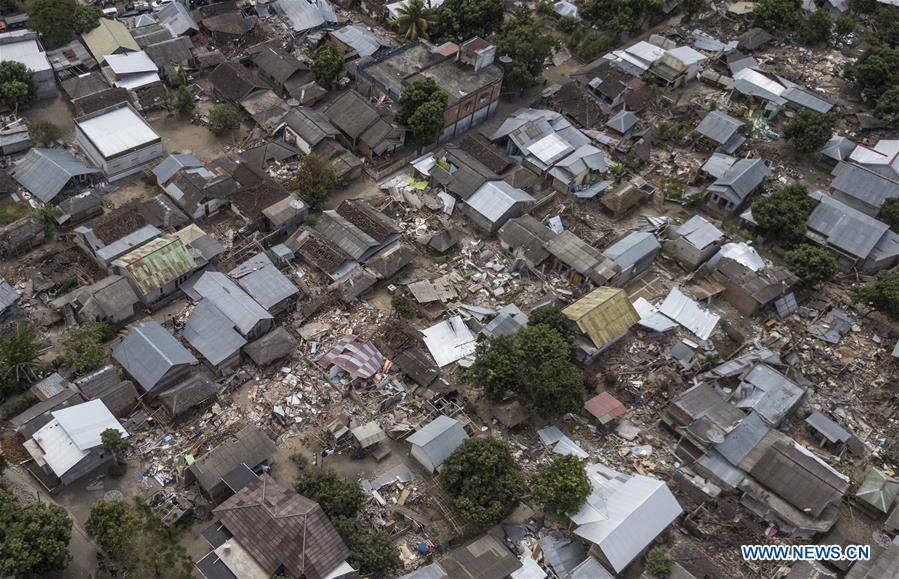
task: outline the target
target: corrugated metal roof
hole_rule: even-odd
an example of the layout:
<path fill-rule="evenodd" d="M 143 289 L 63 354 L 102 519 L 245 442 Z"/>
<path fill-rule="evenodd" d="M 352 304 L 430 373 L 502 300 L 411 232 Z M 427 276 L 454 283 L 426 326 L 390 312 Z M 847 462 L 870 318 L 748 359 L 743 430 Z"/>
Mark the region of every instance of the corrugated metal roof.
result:
<path fill-rule="evenodd" d="M 762 159 L 739 159 L 720 177 L 709 187 L 709 191 L 715 192 L 731 201 L 736 205 L 740 205 L 762 182 L 771 172 Z"/>
<path fill-rule="evenodd" d="M 634 231 L 607 248 L 602 252 L 606 257 L 614 261 L 623 271 L 635 265 L 647 256 L 653 254 L 659 250 L 661 246 L 656 238 L 653 234 L 648 232 Z"/>
<path fill-rule="evenodd" d="M 721 111 L 716 110 L 708 113 L 702 120 L 696 129 L 697 132 L 720 144 L 726 143 L 736 134 L 738 129 L 745 124 L 741 121 L 734 118 Z"/>
<path fill-rule="evenodd" d="M 146 242 L 157 237 L 162 234 L 162 231 L 151 225 L 146 225 L 97 250 L 96 253 L 97 257 L 107 263 L 124 254 L 134 248 L 140 246 Z"/>
<path fill-rule="evenodd" d="M 443 367 L 469 355 L 473 354 L 476 348 L 476 338 L 462 320 L 460 316 L 455 316 L 422 331 L 424 342 L 439 367 Z"/>
<path fill-rule="evenodd" d="M 290 22 L 294 32 L 303 32 L 317 28 L 327 23 L 333 23 L 337 21 L 336 15 L 332 6 L 325 0 L 277 0 L 276 4 Z"/>
<path fill-rule="evenodd" d="M 887 513 L 894 503 L 899 492 L 899 481 L 876 468 L 872 468 L 868 473 L 856 493 L 856 498 L 874 507 L 882 513 Z"/>
<path fill-rule="evenodd" d="M 126 269 L 137 284 L 140 291 L 145 295 L 157 290 L 195 270 L 197 266 L 194 260 L 179 238 L 175 236 L 164 236 L 151 241 L 133 251 L 118 258 L 115 263 L 119 267 Z"/>
<path fill-rule="evenodd" d="M 521 311 L 515 304 L 506 304 L 498 313 L 484 328 L 481 332 L 488 337 L 495 337 L 513 334 L 528 324 L 528 316 Z"/>
<path fill-rule="evenodd" d="M 407 439 L 410 444 L 421 447 L 430 459 L 434 467 L 440 466 L 458 446 L 462 444 L 468 437 L 461 423 L 457 420 L 444 415 L 440 415 L 412 435 Z"/>
<path fill-rule="evenodd" d="M 599 287 L 564 309 L 563 314 L 577 323 L 580 329 L 589 336 L 597 348 L 602 348 L 628 330 L 638 322 L 639 318 L 625 291 L 619 288 L 605 287 Z"/>
<path fill-rule="evenodd" d="M 144 51 L 137 51 L 123 54 L 111 54 L 106 57 L 106 63 L 115 75 L 120 75 L 151 72 L 158 72 L 158 67 Z"/>
<path fill-rule="evenodd" d="M 852 435 L 844 428 L 837 423 L 818 411 L 815 411 L 806 418 L 806 423 L 823 435 L 832 443 L 844 443 L 851 439 Z"/>
<path fill-rule="evenodd" d="M 370 56 L 376 52 L 383 46 L 387 46 L 386 42 L 370 29 L 359 25 L 348 25 L 340 29 L 331 32 L 331 35 L 352 48 L 361 57 Z"/>
<path fill-rule="evenodd" d="M 254 468 L 274 454 L 276 450 L 276 445 L 266 434 L 253 425 L 247 425 L 231 439 L 216 447 L 204 457 L 197 460 L 190 468 L 191 473 L 195 476 L 200 487 L 210 494 L 222 481 L 223 477 L 242 464 Z"/>
<path fill-rule="evenodd" d="M 157 322 L 144 322 L 135 327 L 113 351 L 112 356 L 141 386 L 146 391 L 151 391 L 170 370 L 177 366 L 198 364 L 196 358 L 176 339 Z"/>
<path fill-rule="evenodd" d="M 175 0 L 165 5 L 157 14 L 160 22 L 175 38 L 191 31 L 199 30 L 198 25 L 191 15 L 187 7 L 178 0 Z"/>
<path fill-rule="evenodd" d="M 352 377 L 367 379 L 375 375 L 382 367 L 384 363 L 384 357 L 372 342 L 362 340 L 352 334 L 348 334 L 342 338 L 327 352 L 318 359 L 317 363 L 324 368 L 329 368 L 334 365 L 348 372 Z"/>
<path fill-rule="evenodd" d="M 621 270 L 617 265 L 609 258 L 570 231 L 564 230 L 545 244 L 545 249 L 560 262 L 589 279 L 593 284 L 600 285 L 605 284 Z"/>
<path fill-rule="evenodd" d="M 634 113 L 628 111 L 620 111 L 606 122 L 605 125 L 622 134 L 626 133 L 638 123 L 639 119 Z"/>
<path fill-rule="evenodd" d="M 707 263 L 708 267 L 714 269 L 718 262 L 723 258 L 727 258 L 731 259 L 755 272 L 765 269 L 766 265 L 764 260 L 753 247 L 744 242 L 731 242 L 722 246 L 717 253 L 710 258 Z"/>
<path fill-rule="evenodd" d="M 196 306 L 189 316 L 182 333 L 185 340 L 207 360 L 215 367 L 235 355 L 248 341 L 234 329 L 234 323 L 226 316 L 209 300 L 203 299 Z"/>
<path fill-rule="evenodd" d="M 795 103 L 819 113 L 827 113 L 833 108 L 834 104 L 816 95 L 805 89 L 793 86 L 786 89 L 781 96 L 787 100 Z"/>
<path fill-rule="evenodd" d="M 203 167 L 205 164 L 192 154 L 172 154 L 161 161 L 152 171 L 156 177 L 157 183 L 161 186 L 177 174 L 181 169 L 188 168 L 196 168 Z"/>
<path fill-rule="evenodd" d="M 73 177 L 99 173 L 100 171 L 81 162 L 64 149 L 32 148 L 23 158 L 18 161 L 10 173 L 14 179 L 42 202 L 49 203 L 62 191 Z"/>
<path fill-rule="evenodd" d="M 828 244 L 850 255 L 863 259 L 867 258 L 889 229 L 887 225 L 823 193 L 817 196 L 820 202 L 811 213 L 807 221 L 807 226 L 810 230 L 826 237 Z"/>
<path fill-rule="evenodd" d="M 339 248 L 354 259 L 360 259 L 367 251 L 379 245 L 377 241 L 357 227 L 334 210 L 324 210 L 320 216 L 315 228 L 317 234 Z"/>
<path fill-rule="evenodd" d="M 848 158 L 852 153 L 856 146 L 851 140 L 838 134 L 834 134 L 824 147 L 820 151 L 821 154 L 837 161 L 842 161 Z"/>
<path fill-rule="evenodd" d="M 586 467 L 593 489 L 585 504 L 571 519 L 578 525 L 573 533 L 596 545 L 616 572 L 620 572 L 684 511 L 663 481 L 639 475 L 627 476 L 598 463 Z"/>
<path fill-rule="evenodd" d="M 271 261 L 264 253 L 259 253 L 232 270 L 229 274 L 250 296 L 266 309 L 270 309 L 297 294 L 299 290 Z"/>
<path fill-rule="evenodd" d="M 261 321 L 273 319 L 271 315 L 236 284 L 223 274 L 215 271 L 210 271 L 203 274 L 194 285 L 193 290 L 199 295 L 210 300 L 218 309 L 234 323 L 240 333 L 245 336 L 251 333 Z"/>
<path fill-rule="evenodd" d="M 724 441 L 714 445 L 716 451 L 733 466 L 738 467 L 743 460 L 761 441 L 771 429 L 757 413 L 751 411 L 734 429 L 725 435 Z"/>
<path fill-rule="evenodd" d="M 494 224 L 508 211 L 518 203 L 528 203 L 533 202 L 534 198 L 522 190 L 515 188 L 503 180 L 486 182 L 470 197 L 464 202 Z"/>
<path fill-rule="evenodd" d="M 840 161 L 833 171 L 834 178 L 831 183 L 831 187 L 863 202 L 875 208 L 879 208 L 886 199 L 899 197 L 899 181 L 895 181 L 877 172 L 854 163 Z"/>
<path fill-rule="evenodd" d="M 695 247 L 698 249 L 702 249 L 720 240 L 724 237 L 724 233 L 716 227 L 699 215 L 695 215 L 685 223 L 674 230 L 675 234 L 683 237 Z"/>
<path fill-rule="evenodd" d="M 778 426 L 782 421 L 803 397 L 805 391 L 781 374 L 766 364 L 758 364 L 744 376 L 735 397 L 735 403 L 738 408 L 753 410 L 772 426 Z"/>
<path fill-rule="evenodd" d="M 18 301 L 21 297 L 15 289 L 5 280 L 0 280 L 0 312 L 4 312 Z"/>
<path fill-rule="evenodd" d="M 50 413 L 72 440 L 76 447 L 82 450 L 89 450 L 102 444 L 101 433 L 108 429 L 115 429 L 126 439 L 129 435 L 101 400 L 93 400 L 87 402 L 56 411 Z"/>
<path fill-rule="evenodd" d="M 659 307 L 660 312 L 680 324 L 702 340 L 708 339 L 719 321 L 720 317 L 703 309 L 693 300 L 684 294 L 677 288 L 673 288 Z"/>
<path fill-rule="evenodd" d="M 106 56 L 114 53 L 118 50 L 123 49 L 136 51 L 141 49 L 122 22 L 105 18 L 101 18 L 97 27 L 82 35 L 82 39 L 98 63 L 102 63 Z"/>
<path fill-rule="evenodd" d="M 105 158 L 109 158 L 127 151 L 153 143 L 161 141 L 160 137 L 155 131 L 130 105 L 124 104 L 116 108 L 84 117 L 75 120 L 75 124 Z"/>

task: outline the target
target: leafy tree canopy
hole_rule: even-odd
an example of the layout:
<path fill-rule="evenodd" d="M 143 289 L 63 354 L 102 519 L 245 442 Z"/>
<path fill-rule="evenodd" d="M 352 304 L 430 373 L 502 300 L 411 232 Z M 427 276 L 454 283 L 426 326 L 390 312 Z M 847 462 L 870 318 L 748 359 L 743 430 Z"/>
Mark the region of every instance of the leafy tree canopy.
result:
<path fill-rule="evenodd" d="M 365 495 L 357 484 L 343 479 L 332 469 L 314 467 L 307 464 L 301 465 L 294 488 L 296 492 L 318 503 L 330 519 L 353 519 L 359 514 L 365 501 Z"/>
<path fill-rule="evenodd" d="M 533 326 L 542 325 L 547 326 L 553 329 L 565 340 L 573 341 L 576 337 L 578 333 L 578 328 L 575 322 L 563 314 L 559 308 L 553 307 L 542 307 L 530 313 L 529 324 Z"/>
<path fill-rule="evenodd" d="M 810 287 L 829 280 L 835 276 L 838 270 L 837 260 L 831 251 L 821 247 L 805 244 L 785 254 L 785 261 L 790 270 L 799 277 L 803 284 Z"/>
<path fill-rule="evenodd" d="M 335 170 L 328 161 L 313 153 L 306 156 L 299 166 L 297 174 L 297 181 L 299 193 L 313 208 L 317 208 L 329 198 L 336 188 L 337 184 L 337 178 Z"/>
<path fill-rule="evenodd" d="M 421 105 L 408 119 L 408 126 L 414 140 L 420 143 L 426 143 L 434 141 L 443 131 L 445 123 L 444 113 L 446 108 L 446 95 L 442 91 L 434 95 L 443 98 L 434 98 Z"/>
<path fill-rule="evenodd" d="M 59 359 L 60 364 L 71 369 L 78 374 L 83 374 L 91 371 L 103 364 L 106 359 L 106 353 L 104 342 L 111 337 L 111 327 L 106 323 L 92 322 L 77 327 L 70 331 L 62 342 L 63 352 Z"/>
<path fill-rule="evenodd" d="M 462 41 L 475 37 L 487 38 L 498 29 L 503 19 L 504 7 L 503 0 L 447 0 L 438 8 L 438 24 L 442 34 L 453 38 Z"/>
<path fill-rule="evenodd" d="M 29 122 L 29 129 L 33 141 L 42 146 L 48 146 L 58 139 L 60 134 L 60 129 L 58 125 L 46 119 L 36 119 Z"/>
<path fill-rule="evenodd" d="M 94 504 L 85 525 L 85 529 L 90 536 L 94 538 L 99 546 L 114 559 L 121 562 L 125 562 L 137 556 L 135 541 L 140 526 L 138 516 L 134 509 L 129 503 L 119 500 L 108 501 L 100 500 Z"/>
<path fill-rule="evenodd" d="M 504 78 L 504 86 L 512 89 L 523 90 L 533 84 L 542 71 L 544 62 L 551 53 L 556 42 L 542 28 L 527 9 L 517 9 L 504 20 L 493 40 L 497 48 L 497 54 L 509 57 L 512 61 Z"/>
<path fill-rule="evenodd" d="M 899 7 L 893 6 L 880 5 L 877 11 L 872 24 L 873 34 L 874 40 L 895 49 L 899 44 Z"/>
<path fill-rule="evenodd" d="M 217 136 L 223 136 L 240 127 L 241 118 L 240 113 L 230 105 L 224 104 L 214 105 L 209 114 L 209 130 Z"/>
<path fill-rule="evenodd" d="M 497 523 L 505 517 L 521 497 L 524 489 L 524 479 L 519 465 L 510 454 L 507 444 L 498 438 L 488 437 L 480 437 L 466 440 L 444 461 L 440 478 L 441 484 L 449 496 L 454 507 L 471 522 L 479 526 L 487 526 Z"/>
<path fill-rule="evenodd" d="M 403 90 L 398 104 L 399 110 L 396 115 L 396 121 L 401 124 L 406 125 L 413 114 L 417 111 L 419 107 L 433 98 L 441 98 L 435 95 L 442 92 L 433 78 L 426 77 L 417 80 Z M 444 100 L 447 96 L 443 94 Z"/>
<path fill-rule="evenodd" d="M 313 57 L 313 63 L 312 70 L 318 83 L 324 87 L 330 89 L 339 78 L 344 70 L 344 54 L 342 50 L 330 44 L 325 44 L 316 51 Z"/>
<path fill-rule="evenodd" d="M 823 43 L 829 40 L 833 23 L 831 13 L 825 8 L 821 7 L 812 12 L 806 19 L 802 21 L 799 27 L 800 36 L 805 43 L 812 45 Z"/>
<path fill-rule="evenodd" d="M 125 438 L 123 438 L 118 430 L 110 428 L 101 432 L 101 443 L 105 449 L 118 458 L 130 449 L 130 442 Z"/>
<path fill-rule="evenodd" d="M 85 33 L 97 27 L 102 13 L 98 7 L 79 3 L 74 0 L 34 0 L 28 7 L 29 18 L 28 27 L 41 33 L 43 41 L 47 49 L 53 49 L 63 45 L 73 39 L 75 35 Z"/>
<path fill-rule="evenodd" d="M 770 31 L 791 30 L 795 28 L 800 21 L 801 13 L 800 9 L 801 5 L 800 0 L 760 0 L 755 7 L 753 11 L 755 22 L 760 26 Z"/>
<path fill-rule="evenodd" d="M 881 207 L 877 218 L 889 225 L 893 231 L 899 232 L 899 198 L 892 198 L 885 200 Z"/>
<path fill-rule="evenodd" d="M 436 27 L 438 19 L 437 11 L 431 7 L 430 0 L 411 0 L 407 6 L 398 9 L 398 17 L 390 22 L 404 37 L 404 40 L 411 41 L 421 38 L 428 39 L 430 31 Z"/>
<path fill-rule="evenodd" d="M 887 90 L 881 94 L 877 101 L 874 112 L 877 117 L 895 129 L 899 129 L 899 84 Z"/>
<path fill-rule="evenodd" d="M 794 245 L 800 242 L 804 237 L 807 219 L 815 205 L 815 200 L 808 196 L 807 188 L 799 183 L 795 183 L 781 188 L 769 196 L 758 200 L 752 207 L 752 215 L 763 235 L 768 239 L 788 245 Z"/>
<path fill-rule="evenodd" d="M 356 530 L 345 539 L 351 551 L 349 561 L 352 566 L 359 571 L 361 575 L 375 579 L 387 579 L 396 576 L 396 572 L 402 568 L 402 562 L 399 551 L 389 537 L 383 533 L 373 530 Z"/>
<path fill-rule="evenodd" d="M 652 548 L 647 554 L 645 558 L 645 569 L 646 573 L 655 578 L 662 579 L 666 577 L 671 573 L 673 566 L 673 561 L 666 550 L 658 546 Z"/>
<path fill-rule="evenodd" d="M 853 81 L 857 89 L 867 98 L 876 102 L 881 94 L 899 84 L 899 50 L 882 45 L 874 45 L 869 48 L 853 63 L 848 64 L 845 69 L 846 77 Z"/>
<path fill-rule="evenodd" d="M 14 493 L 0 489 L 0 575 L 9 575 L 24 579 L 39 579 L 66 568 L 71 560 L 68 546 L 71 535 L 72 522 L 64 510 L 58 506 L 41 503 L 33 503 L 26 507 L 19 503 Z"/>
<path fill-rule="evenodd" d="M 664 3 L 660 0 L 588 0 L 583 9 L 582 14 L 585 19 L 598 28 L 618 34 L 629 32 L 638 32 L 644 25 L 654 22 L 664 16 L 662 9 Z"/>
<path fill-rule="evenodd" d="M 583 404 L 586 394 L 582 373 L 573 361 L 574 343 L 572 338 L 561 335 L 550 323 L 538 323 L 519 330 L 516 334 L 493 338 L 479 345 L 475 362 L 467 373 L 468 379 L 475 385 L 484 389 L 487 399 L 494 402 L 502 400 L 509 392 L 518 395 L 519 401 L 532 412 L 542 417 L 553 417 L 578 410 Z"/>
<path fill-rule="evenodd" d="M 0 62 L 0 105 L 13 109 L 18 108 L 23 109 L 33 103 L 36 98 L 36 90 L 31 71 L 22 64 L 14 61 Z"/>
<path fill-rule="evenodd" d="M 548 511 L 559 516 L 576 513 L 584 503 L 592 490 L 592 486 L 583 462 L 577 457 L 573 455 L 553 455 L 551 461 L 538 472 L 535 478 L 534 487 L 537 495 Z"/>
<path fill-rule="evenodd" d="M 853 289 L 852 298 L 857 303 L 868 304 L 895 320 L 899 318 L 899 273 L 895 272 L 888 274 L 879 274 L 875 281 Z"/>
<path fill-rule="evenodd" d="M 833 134 L 834 119 L 827 114 L 823 114 L 807 109 L 803 109 L 785 125 L 783 132 L 784 138 L 799 153 L 813 153 L 819 151 L 829 141 Z"/>
<path fill-rule="evenodd" d="M 15 392 L 18 386 L 24 383 L 34 382 L 39 376 L 41 371 L 41 365 L 39 360 L 43 347 L 33 327 L 29 325 L 17 325 L 13 336 L 9 340 L 0 338 L 0 402 L 9 395 Z"/>
<path fill-rule="evenodd" d="M 708 8 L 708 0 L 682 0 L 679 5 L 679 7 L 684 16 L 683 20 L 686 22 L 691 22 L 696 16 L 705 12 Z"/>

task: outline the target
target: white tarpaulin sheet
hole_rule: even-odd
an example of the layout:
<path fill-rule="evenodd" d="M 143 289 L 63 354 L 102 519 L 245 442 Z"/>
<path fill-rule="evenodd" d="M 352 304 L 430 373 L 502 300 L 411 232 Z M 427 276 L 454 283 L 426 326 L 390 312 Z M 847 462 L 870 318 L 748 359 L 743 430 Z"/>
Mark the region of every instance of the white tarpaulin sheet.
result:
<path fill-rule="evenodd" d="M 720 319 L 718 315 L 710 313 L 699 306 L 697 302 L 685 295 L 677 288 L 673 288 L 659 308 L 659 312 L 672 319 L 702 340 L 708 340 Z"/>

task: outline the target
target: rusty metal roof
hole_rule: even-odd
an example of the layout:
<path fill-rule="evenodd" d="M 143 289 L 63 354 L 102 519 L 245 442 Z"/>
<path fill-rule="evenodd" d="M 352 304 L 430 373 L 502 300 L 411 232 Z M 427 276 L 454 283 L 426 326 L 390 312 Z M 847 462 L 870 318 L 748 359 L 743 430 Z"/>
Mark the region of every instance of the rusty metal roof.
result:
<path fill-rule="evenodd" d="M 181 241 L 178 237 L 168 235 L 153 240 L 129 253 L 122 256 L 115 263 L 129 272 L 139 287 L 140 291 L 145 295 L 193 271 L 197 266 Z"/>

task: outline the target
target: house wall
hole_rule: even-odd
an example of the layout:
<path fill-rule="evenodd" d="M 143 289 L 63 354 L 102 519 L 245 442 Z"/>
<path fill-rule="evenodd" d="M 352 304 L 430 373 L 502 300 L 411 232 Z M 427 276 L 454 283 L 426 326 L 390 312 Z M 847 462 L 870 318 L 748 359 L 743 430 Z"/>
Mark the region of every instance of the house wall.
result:
<path fill-rule="evenodd" d="M 112 460 L 112 455 L 106 451 L 101 447 L 91 450 L 90 453 L 60 477 L 61 484 L 65 486 L 74 482 Z"/>
<path fill-rule="evenodd" d="M 871 274 L 890 268 L 899 263 L 899 258 L 895 257 L 890 257 L 890 258 L 878 260 L 868 259 L 863 262 L 861 267 L 861 271 L 867 274 Z"/>
<path fill-rule="evenodd" d="M 40 71 L 33 74 L 33 79 L 35 83 L 37 95 L 39 99 L 55 97 L 57 93 L 56 82 L 53 69 L 51 69 Z"/>
<path fill-rule="evenodd" d="M 678 237 L 673 239 L 667 240 L 663 243 L 663 252 L 668 255 L 689 269 L 695 269 L 714 255 L 723 244 L 723 240 L 712 244 L 701 250 L 697 248 L 682 237 Z"/>
<path fill-rule="evenodd" d="M 267 333 L 272 329 L 273 325 L 273 320 L 269 319 L 265 320 L 262 320 L 256 324 L 252 330 L 245 336 L 249 342 L 261 337 Z"/>
<path fill-rule="evenodd" d="M 650 268 L 653 262 L 658 253 L 658 249 L 640 259 L 631 267 L 622 271 L 610 280 L 610 285 L 620 287 L 635 279 Z"/>
<path fill-rule="evenodd" d="M 155 399 L 158 393 L 181 382 L 192 374 L 194 370 L 194 366 L 188 365 L 180 365 L 172 368 L 164 375 L 153 389 L 145 395 L 147 400 Z"/>
<path fill-rule="evenodd" d="M 732 282 L 727 284 L 723 293 L 723 297 L 742 314 L 748 316 L 752 316 L 765 305 L 758 302 L 738 284 Z"/>
<path fill-rule="evenodd" d="M 411 456 L 417 460 L 425 469 L 428 473 L 432 473 L 436 470 L 430 459 L 424 449 L 417 445 L 412 445 L 410 452 Z"/>
<path fill-rule="evenodd" d="M 498 98 L 501 84 L 490 85 L 495 87 L 495 94 L 486 92 L 489 88 L 476 94 L 472 99 L 467 99 L 449 108 L 445 113 L 446 124 L 443 132 L 438 139 L 439 144 L 445 142 L 482 123 L 495 113 L 498 103 Z M 466 113 L 465 103 L 473 102 L 478 103 L 483 95 L 487 100 L 482 104 L 478 104 L 472 108 L 470 113 Z"/>
<path fill-rule="evenodd" d="M 302 138 L 301 136 L 289 127 L 284 127 L 284 140 L 288 143 L 294 144 L 301 152 L 307 155 L 311 153 L 313 146 Z"/>
<path fill-rule="evenodd" d="M 103 170 L 109 181 L 115 181 L 138 172 L 148 163 L 163 156 L 163 146 L 161 142 L 153 143 L 123 155 L 109 159 L 105 158 L 76 124 L 76 142 L 96 166 Z"/>

